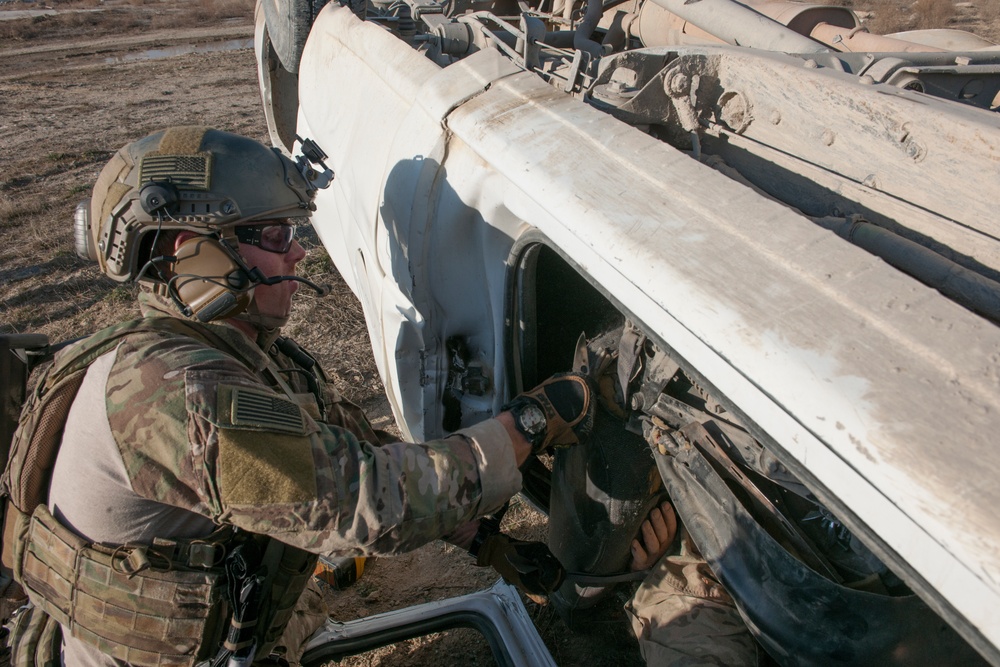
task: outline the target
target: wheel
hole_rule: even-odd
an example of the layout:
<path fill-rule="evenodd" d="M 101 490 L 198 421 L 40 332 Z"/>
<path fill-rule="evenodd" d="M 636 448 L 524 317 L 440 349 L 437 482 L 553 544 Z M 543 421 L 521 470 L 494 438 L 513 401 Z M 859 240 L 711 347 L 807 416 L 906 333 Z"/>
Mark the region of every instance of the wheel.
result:
<path fill-rule="evenodd" d="M 298 107 L 298 88 L 297 75 L 289 72 L 281 63 L 272 40 L 262 6 L 274 0 L 259 0 L 255 16 L 255 53 L 257 60 L 258 80 L 266 123 L 272 144 L 290 155 L 295 138 Z"/>
<path fill-rule="evenodd" d="M 268 31 L 273 48 L 284 69 L 293 74 L 297 74 L 299 63 L 306 40 L 312 25 L 318 13 L 328 0 L 262 0 L 260 4 L 263 9 Z"/>

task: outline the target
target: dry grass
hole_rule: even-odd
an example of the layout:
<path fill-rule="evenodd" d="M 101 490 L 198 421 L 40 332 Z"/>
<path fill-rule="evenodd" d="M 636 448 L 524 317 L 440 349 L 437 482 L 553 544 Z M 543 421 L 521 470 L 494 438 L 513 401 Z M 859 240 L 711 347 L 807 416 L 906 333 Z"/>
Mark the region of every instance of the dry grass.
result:
<path fill-rule="evenodd" d="M 942 28 L 947 26 L 955 19 L 956 9 L 952 0 L 916 0 L 913 6 L 915 25 L 916 29 Z"/>
<path fill-rule="evenodd" d="M 51 0 L 43 5 L 58 10 L 71 9 L 94 8 L 106 6 L 105 0 Z"/>
<path fill-rule="evenodd" d="M 950 27 L 959 14 L 954 0 L 832 0 L 824 4 L 850 7 L 865 18 L 865 23 L 871 32 L 877 34 L 888 34 L 907 30 Z M 1000 11 L 1000 3 L 996 0 L 979 0 L 981 5 L 996 8 Z"/>
<path fill-rule="evenodd" d="M 887 34 L 915 29 L 952 28 L 969 31 L 1000 44 L 1000 0 L 826 0 L 819 4 L 848 7 L 854 10 L 873 34 Z"/>
<path fill-rule="evenodd" d="M 226 19 L 244 17 L 252 17 L 254 5 L 253 0 L 197 0 L 191 10 L 193 18 L 198 20 L 221 19 Z"/>
<path fill-rule="evenodd" d="M 991 23 L 1000 22 L 1000 3 L 995 0 L 979 0 L 976 3 L 981 19 Z"/>
<path fill-rule="evenodd" d="M 20 228 L 24 221 L 32 219 L 40 214 L 43 209 L 42 205 L 36 201 L 16 201 L 5 198 L 0 198 L 0 231 L 16 228 Z"/>
<path fill-rule="evenodd" d="M 111 7 L 98 0 L 73 0 L 65 2 L 54 2 L 53 7 L 61 12 L 57 14 L 0 22 L 0 41 L 9 44 L 32 42 L 43 38 L 47 40 L 78 38 L 82 34 L 92 37 L 107 37 L 129 32 L 141 32 L 145 30 L 199 27 L 213 22 L 235 19 L 253 20 L 253 0 L 190 0 L 166 10 L 160 0 L 127 0 Z"/>
<path fill-rule="evenodd" d="M 871 0 L 863 3 L 856 3 L 855 10 L 860 9 L 859 5 L 867 5 L 866 10 L 871 14 L 866 24 L 871 32 L 877 34 L 886 34 L 908 29 L 908 23 L 906 23 L 907 13 L 902 11 L 898 0 Z"/>
<path fill-rule="evenodd" d="M 96 37 L 114 34 L 142 27 L 149 25 L 149 16 L 137 14 L 124 8 L 91 12 L 69 12 L 0 22 L 0 40 L 8 40 L 13 43 L 22 42 L 31 42 L 41 38 L 49 39 L 56 34 L 66 36 L 84 34 Z"/>
<path fill-rule="evenodd" d="M 1000 44 L 1000 1 L 996 0 L 975 0 L 974 6 L 983 25 L 983 27 L 980 31 L 981 36 Z"/>

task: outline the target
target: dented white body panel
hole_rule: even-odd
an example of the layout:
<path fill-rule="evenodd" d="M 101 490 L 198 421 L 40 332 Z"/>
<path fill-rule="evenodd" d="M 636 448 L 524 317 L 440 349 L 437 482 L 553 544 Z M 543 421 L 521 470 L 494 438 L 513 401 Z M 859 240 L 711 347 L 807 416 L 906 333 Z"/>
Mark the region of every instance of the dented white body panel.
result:
<path fill-rule="evenodd" d="M 310 34 L 299 73 L 299 132 L 322 145 L 337 176 L 331 188 L 319 194 L 314 225 L 343 276 L 363 303 L 377 363 L 399 424 L 406 435 L 417 440 L 441 435 L 441 398 L 447 374 L 446 338 L 465 334 L 495 381 L 491 393 L 464 406 L 463 419 L 473 422 L 494 412 L 505 398 L 504 293 L 509 252 L 522 234 L 539 233 L 584 275 L 734 402 L 784 459 L 858 534 L 876 537 L 893 562 L 907 562 L 933 605 L 949 604 L 991 645 L 1000 647 L 1000 520 L 1000 329 L 809 220 L 652 138 L 560 91 L 487 50 L 442 69 L 382 29 L 332 5 L 321 13 Z M 1000 185 L 995 174 L 983 181 L 994 200 Z"/>

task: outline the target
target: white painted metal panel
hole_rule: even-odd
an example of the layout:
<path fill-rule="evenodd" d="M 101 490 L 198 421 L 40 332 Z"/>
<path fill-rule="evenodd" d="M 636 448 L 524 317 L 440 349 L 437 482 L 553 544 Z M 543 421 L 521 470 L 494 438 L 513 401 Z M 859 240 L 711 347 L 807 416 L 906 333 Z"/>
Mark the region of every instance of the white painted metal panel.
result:
<path fill-rule="evenodd" d="M 546 213 L 530 221 L 712 382 L 963 613 L 992 643 L 1000 643 L 1000 629 L 990 614 L 1000 600 L 1000 548 L 993 538 L 1000 533 L 1000 457 L 994 444 L 1000 423 L 1000 330 L 803 218 L 631 128 L 552 90 L 529 73 L 497 82 L 488 92 L 456 110 L 448 119 L 449 128 Z"/>
<path fill-rule="evenodd" d="M 504 262 L 513 238 L 484 240 L 473 245 L 489 249 L 492 258 L 442 255 L 449 234 L 483 233 L 482 181 L 492 175 L 485 162 L 449 175 L 442 165 L 448 153 L 456 165 L 454 144 L 443 121 L 456 106 L 483 92 L 493 81 L 521 70 L 490 52 L 476 54 L 446 69 L 438 68 L 382 29 L 356 20 L 348 10 L 333 6 L 322 12 L 312 30 L 300 67 L 300 133 L 315 139 L 331 157 L 328 162 L 338 176 L 332 188 L 319 194 L 314 225 L 334 260 L 363 303 L 377 363 L 401 429 L 410 438 L 419 440 L 442 436 L 441 395 L 448 369 L 441 332 L 477 333 L 483 329 L 482 322 L 497 322 L 484 330 L 498 330 L 502 321 L 502 287 L 506 269 Z M 496 336 L 469 341 L 482 348 L 480 356 L 490 363 L 499 358 L 500 338 Z M 493 409 L 493 394 L 476 400 L 462 414 L 467 419 L 481 419 Z M 462 318 L 443 321 L 438 301 L 470 304 Z M 474 199 L 471 203 L 455 195 L 453 183 L 464 179 Z M 472 287 L 480 291 L 489 286 L 494 290 L 476 296 L 462 293 Z M 344 98 L 352 100 L 350 113 L 344 113 Z M 470 273 L 480 266 L 483 270 L 477 281 Z"/>

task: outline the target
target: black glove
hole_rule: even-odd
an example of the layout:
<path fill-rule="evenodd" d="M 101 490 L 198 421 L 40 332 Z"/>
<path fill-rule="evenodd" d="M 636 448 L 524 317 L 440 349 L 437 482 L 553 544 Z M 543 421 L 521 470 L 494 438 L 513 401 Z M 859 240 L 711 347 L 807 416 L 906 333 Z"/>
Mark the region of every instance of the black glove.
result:
<path fill-rule="evenodd" d="M 506 580 L 527 594 L 537 596 L 547 596 L 559 588 L 565 579 L 565 569 L 544 543 L 519 541 L 501 533 L 497 533 L 485 538 L 478 550 L 476 565 L 481 566 L 491 566 Z"/>
<path fill-rule="evenodd" d="M 565 447 L 577 444 L 589 434 L 593 426 L 596 403 L 592 382 L 588 377 L 578 374 L 559 374 L 551 377 L 536 387 L 519 395 L 502 409 L 511 411 L 517 428 L 532 445 L 532 453 L 538 454 L 552 447 Z"/>

